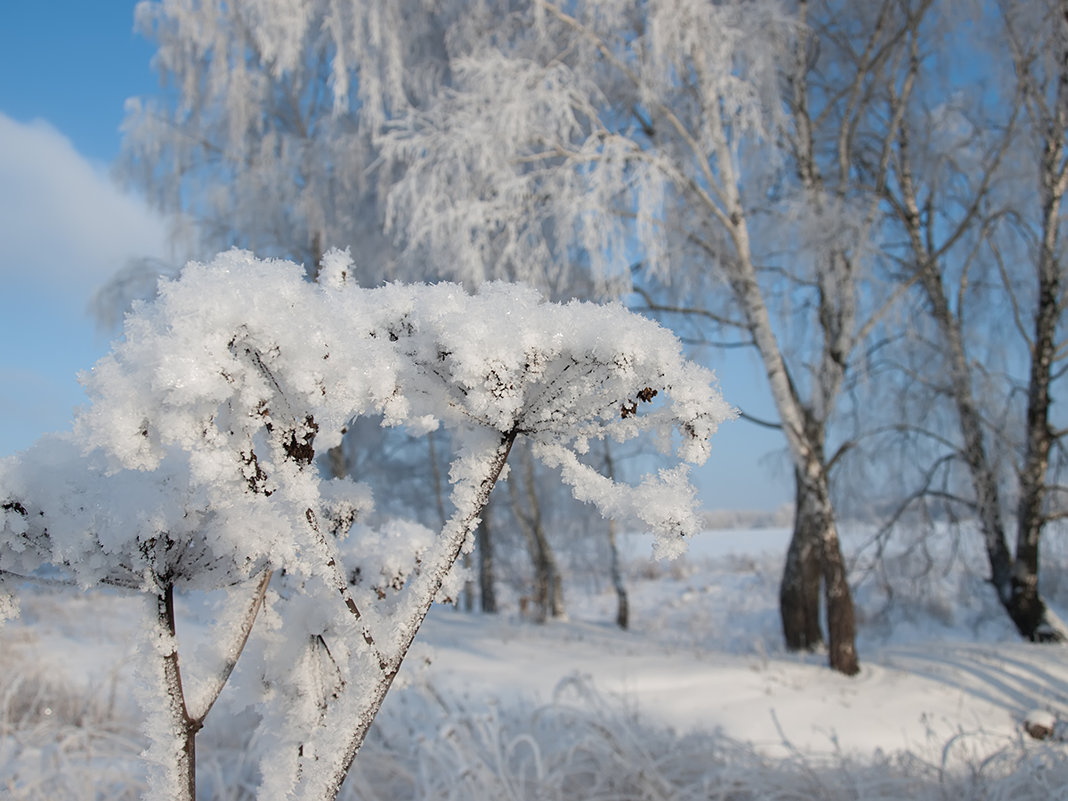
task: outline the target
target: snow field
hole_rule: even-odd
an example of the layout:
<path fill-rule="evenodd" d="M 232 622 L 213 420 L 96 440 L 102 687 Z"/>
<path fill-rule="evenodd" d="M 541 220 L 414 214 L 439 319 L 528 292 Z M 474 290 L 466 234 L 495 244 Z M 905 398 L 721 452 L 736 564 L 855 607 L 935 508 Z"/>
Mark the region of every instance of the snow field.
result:
<path fill-rule="evenodd" d="M 1068 720 L 1068 672 L 1063 649 L 1020 643 L 1000 620 L 995 600 L 984 598 L 981 580 L 960 558 L 942 566 L 929 590 L 887 600 L 885 591 L 870 577 L 858 584 L 864 669 L 854 680 L 827 671 L 822 655 L 788 655 L 779 646 L 775 605 L 780 531 L 755 533 L 748 543 L 740 531 L 721 549 L 722 535 L 702 534 L 685 560 L 664 564 L 633 554 L 627 562 L 634 630 L 622 633 L 610 625 L 614 599 L 605 581 L 574 575 L 567 592 L 572 620 L 539 627 L 519 620 L 514 604 L 497 617 L 463 615 L 446 606 L 433 609 L 341 796 L 350 799 L 818 799 L 1044 799 L 1068 794 L 1068 764 L 1062 742 L 1030 740 L 1020 728 L 1026 714 L 1036 708 Z M 24 595 L 23 617 L 4 629 L 0 664 L 0 794 L 10 799 L 133 799 L 145 788 L 139 713 L 126 685 L 138 603 L 112 594 L 61 596 L 43 589 Z M 214 801 L 250 799 L 258 778 L 257 744 L 248 740 L 252 726 L 227 689 L 198 742 L 200 797 Z M 895 586 L 903 586 L 916 564 L 906 557 L 890 562 Z M 1068 565 L 1055 551 L 1046 561 L 1051 573 Z"/>

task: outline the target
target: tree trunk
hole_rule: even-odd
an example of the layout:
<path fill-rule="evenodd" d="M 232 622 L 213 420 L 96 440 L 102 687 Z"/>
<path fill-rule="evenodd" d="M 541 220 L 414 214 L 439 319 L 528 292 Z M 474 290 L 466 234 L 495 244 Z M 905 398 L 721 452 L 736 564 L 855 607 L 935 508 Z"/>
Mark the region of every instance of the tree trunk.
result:
<path fill-rule="evenodd" d="M 845 563 L 841 550 L 838 534 L 824 483 L 817 497 L 820 508 L 824 511 L 816 516 L 821 524 L 820 543 L 827 615 L 829 652 L 829 663 L 832 668 L 846 675 L 854 675 L 859 672 L 859 663 L 855 645 L 855 634 L 856 628 L 855 611 Z"/>
<path fill-rule="evenodd" d="M 543 623 L 550 618 L 565 619 L 566 615 L 563 599 L 562 582 L 554 555 L 538 516 L 532 524 L 524 527 L 527 535 L 528 548 L 532 563 L 534 575 L 533 600 L 537 610 L 536 620 Z"/>
<path fill-rule="evenodd" d="M 617 598 L 617 605 L 616 624 L 622 629 L 626 630 L 629 626 L 629 604 L 628 593 L 623 578 L 617 541 L 616 530 L 617 526 L 614 519 L 608 519 L 608 541 L 610 553 L 610 573 L 612 582 Z"/>
<path fill-rule="evenodd" d="M 629 625 L 629 602 L 627 590 L 623 578 L 617 540 L 617 529 L 616 520 L 609 518 L 608 523 L 608 538 L 610 565 L 610 577 L 617 596 L 617 608 L 616 623 L 622 629 L 626 630 Z M 610 443 L 606 440 L 604 444 L 604 452 L 606 476 L 615 482 L 616 476 Z"/>
<path fill-rule="evenodd" d="M 824 578 L 828 620 L 829 663 L 831 667 L 847 675 L 855 675 L 859 670 L 855 641 L 855 614 L 840 547 L 829 489 L 828 465 L 823 450 L 825 421 L 837 392 L 826 389 L 819 416 L 802 403 L 776 338 L 749 249 L 749 236 L 739 199 L 731 214 L 738 219 L 731 232 L 740 258 L 731 279 L 733 295 L 745 315 L 748 329 L 758 350 L 794 465 L 798 488 L 799 510 L 795 529 L 796 549 L 792 565 L 788 557 L 789 578 L 785 573 L 780 597 L 791 610 L 789 622 L 783 618 L 784 631 L 804 633 L 793 641 L 813 645 L 818 633 L 810 620 L 819 613 L 812 599 L 813 592 L 811 542 L 816 543 L 820 570 Z M 826 352 L 822 363 L 837 363 Z M 795 610 L 801 610 L 802 617 L 794 621 Z"/>
<path fill-rule="evenodd" d="M 567 616 L 564 601 L 562 579 L 556 560 L 547 540 L 544 540 L 544 552 L 549 579 L 550 593 L 550 614 L 553 619 L 566 620 Z"/>
<path fill-rule="evenodd" d="M 1050 423 L 1052 368 L 1057 353 L 1057 330 L 1061 315 L 1061 267 L 1057 261 L 1062 199 L 1068 188 L 1068 171 L 1064 163 L 1064 136 L 1068 128 L 1068 50 L 1067 46 L 1060 54 L 1060 72 L 1054 109 L 1044 128 L 1048 133 L 1044 144 L 1041 169 L 1043 234 L 1038 253 L 1036 305 L 1029 378 L 1025 452 L 1020 477 L 1020 498 L 1018 507 L 1016 557 L 1013 571 L 1010 614 L 1020 631 L 1033 641 L 1062 642 L 1068 639 L 1068 631 L 1046 606 L 1038 592 L 1039 544 L 1046 519 L 1045 506 L 1049 455 L 1056 435 Z M 1061 32 L 1068 30 L 1068 2 L 1061 2 Z"/>
<path fill-rule="evenodd" d="M 820 537 L 818 523 L 812 513 L 814 505 L 807 498 L 799 473 L 795 470 L 795 512 L 793 533 L 788 550 L 780 587 L 780 611 L 786 647 L 793 651 L 813 651 L 825 645 L 820 624 L 820 598 L 821 580 L 820 557 Z"/>
<path fill-rule="evenodd" d="M 481 521 L 476 531 L 476 543 L 478 551 L 479 584 L 480 590 L 480 607 L 482 612 L 492 614 L 498 612 L 495 590 L 495 571 L 493 545 L 490 526 L 490 513 L 492 505 L 488 503 L 483 512 Z"/>
<path fill-rule="evenodd" d="M 461 609 L 466 613 L 472 613 L 474 609 L 474 583 L 470 577 L 472 559 L 470 554 L 464 554 L 461 559 L 466 577 L 459 599 L 454 600 L 454 608 Z M 478 536 L 476 528 L 476 542 Z"/>
<path fill-rule="evenodd" d="M 524 468 L 522 477 L 526 498 L 526 509 L 519 495 L 519 489 L 514 480 L 508 482 L 512 508 L 525 538 L 534 573 L 532 598 L 536 609 L 536 621 L 543 624 L 549 617 L 564 619 L 566 615 L 563 598 L 562 582 L 554 555 L 546 536 L 542 522 L 540 503 L 537 493 L 534 462 L 529 450 L 524 450 L 523 457 Z"/>
<path fill-rule="evenodd" d="M 815 649 L 823 641 L 819 628 L 819 590 L 822 577 L 827 618 L 829 666 L 846 675 L 854 675 L 860 670 L 855 644 L 855 611 L 831 503 L 828 483 L 823 465 L 815 464 L 805 473 L 796 470 L 797 503 L 794 534 L 788 555 L 780 596 L 782 620 L 788 647 L 795 649 Z"/>
<path fill-rule="evenodd" d="M 1017 517 L 1017 535 L 1016 556 L 1012 571 L 1009 613 L 1021 634 L 1033 641 L 1046 642 L 1064 642 L 1066 633 L 1049 612 L 1039 593 L 1039 544 L 1045 521 L 1044 506 L 1049 455 L 1054 436 L 1049 421 L 1051 368 L 1055 352 L 1055 335 L 1058 313 L 1059 278 L 1052 262 L 1052 252 L 1041 256 L 1038 300 L 1028 397 L 1026 450 L 1020 478 L 1020 495 Z"/>

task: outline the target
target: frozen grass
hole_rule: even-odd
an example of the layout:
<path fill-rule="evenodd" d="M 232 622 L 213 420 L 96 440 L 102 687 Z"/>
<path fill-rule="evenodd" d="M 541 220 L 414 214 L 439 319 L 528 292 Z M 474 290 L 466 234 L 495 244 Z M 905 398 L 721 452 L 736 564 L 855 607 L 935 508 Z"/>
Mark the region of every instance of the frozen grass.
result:
<path fill-rule="evenodd" d="M 76 687 L 62 676 L 46 672 L 26 658 L 22 647 L 5 633 L 5 647 L 0 658 L 0 797 L 14 801 L 87 801 L 98 799 L 138 799 L 144 789 L 139 753 L 141 749 L 136 720 L 117 711 L 113 686 L 106 692 Z"/>
<path fill-rule="evenodd" d="M 654 801 L 800 799 L 887 801 L 891 799 L 1017 801 L 1063 798 L 1068 791 L 1068 766 L 1063 745 L 1012 739 L 990 756 L 950 767 L 909 754 L 876 754 L 864 761 L 843 755 L 816 759 L 798 752 L 786 758 L 772 758 L 716 732 L 698 732 L 682 736 L 648 724 L 617 700 L 604 697 L 578 679 L 562 687 L 553 703 L 542 707 L 458 707 L 426 688 L 408 688 L 377 724 L 342 795 L 352 801 L 467 801 L 474 799 L 508 799 L 512 801 Z M 6 733 L 1 757 L 5 799 L 136 799 L 143 789 L 137 763 L 139 739 L 131 733 L 132 721 L 99 716 L 100 709 L 74 722 L 44 715 L 40 704 L 17 720 L 18 731 Z M 204 744 L 207 758 L 201 765 L 200 797 L 208 801 L 252 801 L 256 775 L 252 747 L 239 739 L 228 747 L 211 737 Z M 950 742 L 947 751 L 965 744 Z"/>
<path fill-rule="evenodd" d="M 598 689 L 597 679 L 567 679 L 548 702 L 535 702 L 520 685 L 502 701 L 460 692 L 436 681 L 433 670 L 391 695 L 344 789 L 343 798 L 364 801 L 462 799 L 652 801 L 791 799 L 948 801 L 1068 798 L 1068 753 L 1063 742 L 1037 742 L 1007 729 L 932 735 L 927 747 L 895 752 L 824 749 L 819 753 L 784 741 L 775 753 L 714 730 L 678 732 L 663 724 L 651 708 Z M 23 620 L 0 633 L 0 799 L 78 801 L 139 798 L 144 786 L 138 718 L 116 672 L 91 671 L 96 681 L 78 682 L 62 669 L 64 659 L 75 669 L 103 631 L 121 642 L 130 623 L 117 599 L 29 597 Z M 775 605 L 780 554 L 738 554 L 661 566 L 637 559 L 629 566 L 638 647 L 755 654 L 781 660 Z M 983 578 L 982 563 L 958 558 L 971 543 L 960 541 L 936 557 L 919 543 L 898 543 L 883 567 L 862 574 L 857 594 L 865 649 L 955 641 L 1015 642 Z M 200 798 L 206 801 L 252 801 L 258 778 L 257 751 L 247 714 L 220 708 L 198 741 Z M 577 589 L 569 601 L 592 619 L 611 620 L 611 591 L 581 595 Z M 1054 576 L 1068 567 L 1061 542 L 1052 540 L 1046 554 L 1047 571 Z M 1068 582 L 1049 579 L 1049 598 L 1063 609 Z M 528 626 L 510 636 L 564 636 Z M 1048 681 L 1044 691 L 1054 700 L 1068 688 Z M 1014 677 L 998 674 L 997 681 L 1007 684 Z"/>
<path fill-rule="evenodd" d="M 680 736 L 668 729 L 652 726 L 618 701 L 601 696 L 582 680 L 563 685 L 553 703 L 539 709 L 487 708 L 479 712 L 454 707 L 437 697 L 438 712 L 431 728 L 426 727 L 429 692 L 408 692 L 407 701 L 423 710 L 417 717 L 392 715 L 383 720 L 360 762 L 365 768 L 351 778 L 348 797 L 365 801 L 432 799 L 469 799 L 650 801 L 793 799 L 864 799 L 871 801 L 895 799 L 1047 799 L 1068 794 L 1068 766 L 1062 745 L 1009 740 L 991 756 L 949 767 L 950 750 L 967 747 L 964 742 L 946 742 L 943 761 L 925 761 L 911 754 L 876 754 L 864 761 L 842 755 L 815 759 L 798 752 L 787 758 L 770 758 L 715 731 Z M 403 728 L 414 719 L 422 721 L 417 728 Z"/>

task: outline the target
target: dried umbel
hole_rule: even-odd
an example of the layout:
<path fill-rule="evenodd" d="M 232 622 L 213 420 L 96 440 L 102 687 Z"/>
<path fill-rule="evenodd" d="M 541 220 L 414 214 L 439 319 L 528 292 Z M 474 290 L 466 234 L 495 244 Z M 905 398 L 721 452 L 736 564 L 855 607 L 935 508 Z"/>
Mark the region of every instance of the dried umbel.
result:
<path fill-rule="evenodd" d="M 83 379 L 93 403 L 78 416 L 72 436 L 48 439 L 0 467 L 0 581 L 53 565 L 81 586 L 119 585 L 149 597 L 144 675 L 160 706 L 147 718 L 162 799 L 193 797 L 195 737 L 266 608 L 269 622 L 256 650 L 263 690 L 258 702 L 264 748 L 262 797 L 333 798 L 433 599 L 455 595 L 459 578 L 451 568 L 464 550 L 517 439 L 528 439 L 534 457 L 557 470 L 576 495 L 612 517 L 636 519 L 658 534 L 661 553 L 677 553 L 698 522 L 686 465 L 707 459 L 711 434 L 732 413 L 715 389 L 711 373 L 684 360 L 679 342 L 663 328 L 616 305 L 550 304 L 531 289 L 491 283 L 472 296 L 456 285 L 392 285 L 366 290 L 344 281 L 309 283 L 300 267 L 232 250 L 208 265 L 193 264 L 127 319 L 123 340 Z M 338 444 L 351 421 L 366 415 L 417 434 L 445 427 L 455 448 L 449 472 L 452 512 L 438 532 L 398 519 L 373 528 L 366 523 L 371 493 L 354 480 L 328 477 L 315 458 Z M 205 676 L 190 676 L 176 637 L 175 592 L 185 589 L 223 590 L 234 610 L 215 637 L 216 658 Z M 583 459 L 592 440 L 625 440 L 646 433 L 679 463 L 630 487 L 602 474 Z M 334 269 L 344 257 L 330 253 Z"/>

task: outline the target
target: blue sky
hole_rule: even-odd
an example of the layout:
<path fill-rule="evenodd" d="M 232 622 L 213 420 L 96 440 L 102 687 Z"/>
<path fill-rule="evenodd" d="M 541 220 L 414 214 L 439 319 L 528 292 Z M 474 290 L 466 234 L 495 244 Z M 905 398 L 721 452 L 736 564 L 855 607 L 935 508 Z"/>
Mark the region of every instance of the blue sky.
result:
<path fill-rule="evenodd" d="M 121 191 L 110 178 L 109 167 L 120 149 L 124 101 L 129 97 L 157 93 L 160 84 L 150 65 L 154 47 L 132 31 L 135 2 L 71 0 L 24 2 L 0 3 L 0 243 L 0 299 L 0 457 L 27 447 L 44 432 L 68 429 L 74 407 L 85 401 L 75 377 L 107 351 L 110 334 L 98 332 L 86 309 L 92 293 L 130 258 L 141 256 L 169 257 L 163 223 L 136 198 Z M 774 508 L 793 497 L 777 434 L 739 422 L 725 426 L 716 437 L 713 460 L 697 476 L 705 503 L 712 508 Z M 718 371 L 726 399 L 761 417 L 773 417 L 759 366 L 744 354 L 710 365 Z"/>
<path fill-rule="evenodd" d="M 11 2 L 0 5 L 0 247 L 0 273 L 3 283 L 0 317 L 0 456 L 28 446 L 43 432 L 67 428 L 73 407 L 84 400 L 74 374 L 89 367 L 108 349 L 108 335 L 97 332 L 85 309 L 91 293 L 131 256 L 165 254 L 163 225 L 136 200 L 121 193 L 109 178 L 109 164 L 118 153 L 124 100 L 130 95 L 154 91 L 158 83 L 150 67 L 152 45 L 133 34 L 133 1 L 57 2 Z"/>

